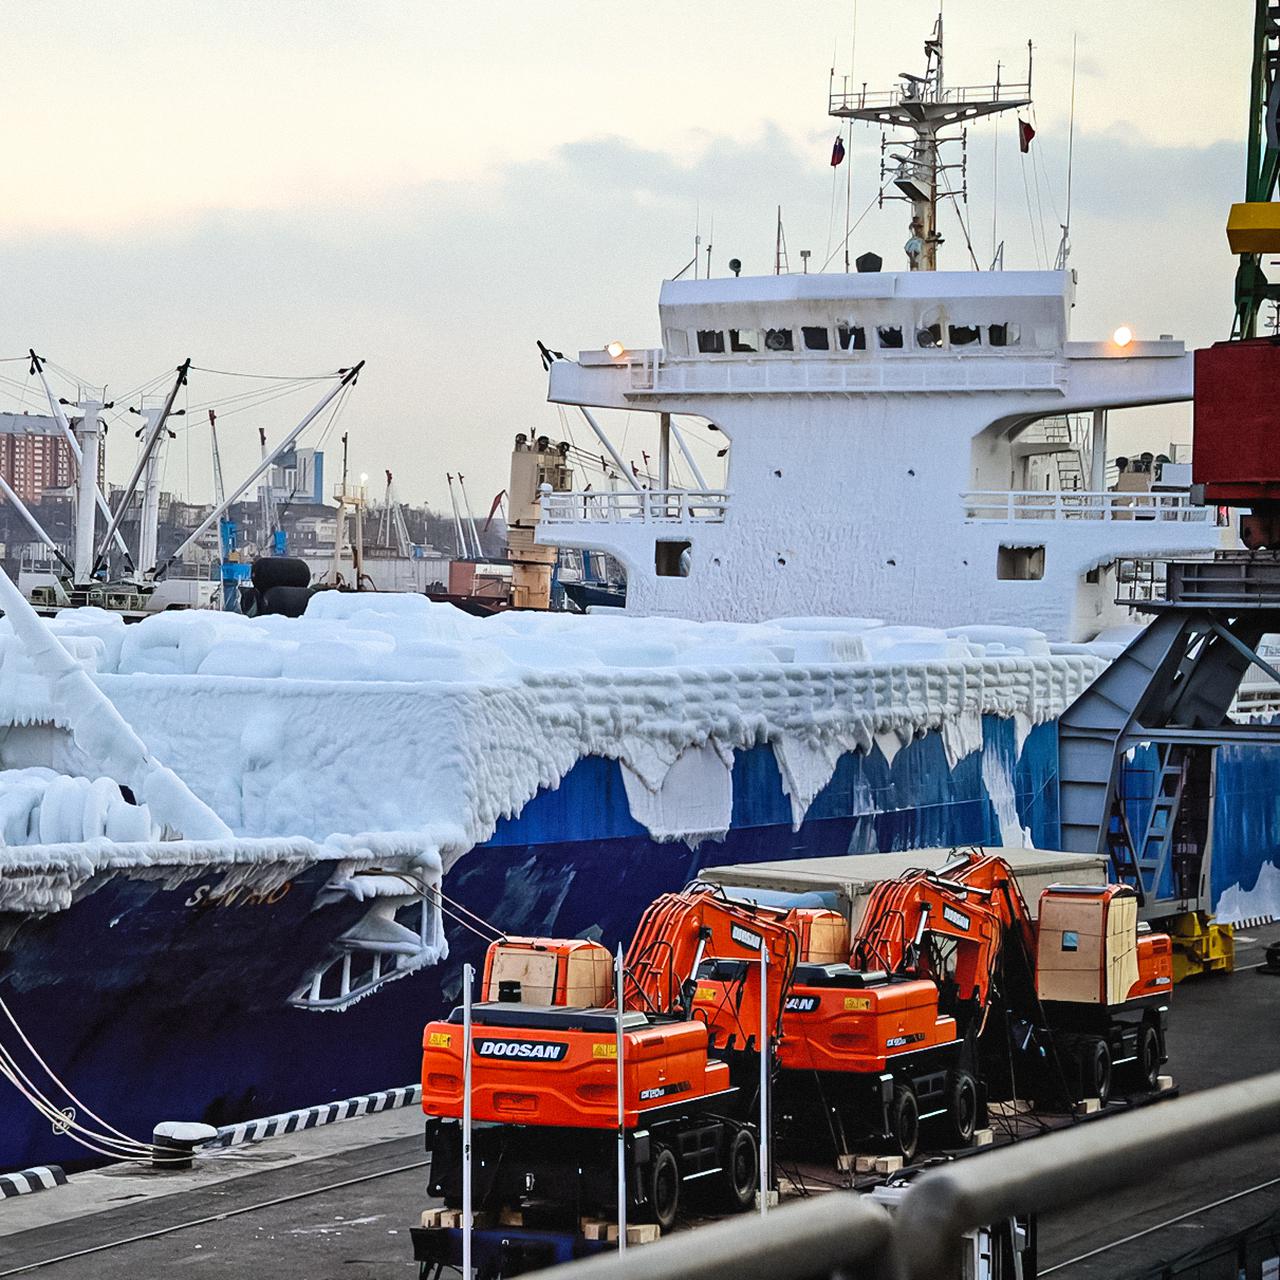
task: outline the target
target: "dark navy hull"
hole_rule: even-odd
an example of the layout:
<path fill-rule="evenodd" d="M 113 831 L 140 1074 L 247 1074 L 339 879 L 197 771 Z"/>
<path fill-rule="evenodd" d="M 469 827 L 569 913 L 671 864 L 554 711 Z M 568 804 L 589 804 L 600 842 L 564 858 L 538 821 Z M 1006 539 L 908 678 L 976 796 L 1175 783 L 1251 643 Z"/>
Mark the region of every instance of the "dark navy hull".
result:
<path fill-rule="evenodd" d="M 0 931 L 0 994 L 54 1069 L 85 1102 L 117 1128 L 144 1139 L 160 1119 L 196 1119 L 219 1125 L 407 1083 L 418 1078 L 421 1026 L 458 1000 L 461 963 L 481 960 L 484 942 L 448 921 L 450 956 L 442 965 L 393 981 L 340 1014 L 290 1008 L 286 1001 L 332 938 L 356 921 L 363 908 L 353 904 L 313 907 L 329 868 L 317 867 L 296 878 L 279 900 L 213 908 L 191 903 L 207 874 L 175 889 L 120 876 L 83 897 L 69 910 L 25 925 L 8 942 Z M 447 873 L 447 896 L 510 933 L 599 936 L 610 947 L 628 937 L 643 907 L 660 892 L 680 887 L 710 864 L 955 844 L 1003 842 L 997 807 L 1016 803 L 1017 818 L 1039 848 L 1058 846 L 1057 729 L 1037 727 L 1017 754 L 1012 721 L 989 718 L 983 750 L 950 767 L 937 734 L 915 741 L 887 763 L 879 751 L 846 756 L 796 832 L 771 749 L 742 752 L 735 765 L 733 827 L 722 842 L 658 844 L 631 818 L 618 764 L 596 758 L 580 761 L 555 791 L 543 792 Z M 7 1084 L 0 1080 L 0 1168 L 84 1159 L 85 1151 L 52 1131 Z M 983 775 L 1013 781 L 993 800 Z M 12 1028 L 0 1027 L 0 1039 L 12 1044 Z"/>

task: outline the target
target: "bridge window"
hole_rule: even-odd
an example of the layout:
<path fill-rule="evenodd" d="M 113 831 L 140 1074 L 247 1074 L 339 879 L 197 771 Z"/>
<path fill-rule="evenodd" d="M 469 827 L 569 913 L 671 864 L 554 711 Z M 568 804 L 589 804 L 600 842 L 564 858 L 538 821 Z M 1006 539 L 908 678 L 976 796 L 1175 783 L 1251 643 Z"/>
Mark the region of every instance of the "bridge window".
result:
<path fill-rule="evenodd" d="M 917 346 L 923 349 L 931 349 L 940 347 L 942 340 L 942 330 L 939 322 L 919 328 L 916 333 Z"/>
<path fill-rule="evenodd" d="M 699 353 L 708 354 L 722 354 L 725 350 L 725 340 L 723 331 L 715 330 L 698 330 L 697 335 L 697 346 Z"/>
<path fill-rule="evenodd" d="M 903 334 L 901 326 L 894 325 L 892 326 L 879 326 L 877 331 L 879 346 L 884 349 L 901 349 L 903 345 Z"/>
<path fill-rule="evenodd" d="M 1007 323 L 989 325 L 988 333 L 988 344 L 993 347 L 1017 346 L 1020 339 L 1020 331 L 1017 325 Z"/>
<path fill-rule="evenodd" d="M 841 323 L 838 327 L 838 339 L 840 349 L 844 351 L 860 351 L 866 349 L 866 335 L 864 327 Z"/>
<path fill-rule="evenodd" d="M 656 540 L 655 545 L 655 572 L 658 577 L 688 577 L 691 560 L 691 544 L 688 540 L 680 541 Z"/>
<path fill-rule="evenodd" d="M 1001 545 L 998 549 L 997 558 L 997 579 L 1002 580 L 1018 580 L 1037 581 L 1043 579 L 1045 563 L 1045 546 L 1014 547 Z"/>
<path fill-rule="evenodd" d="M 792 329 L 785 329 L 766 329 L 764 344 L 766 349 L 770 351 L 789 352 L 794 349 Z"/>
<path fill-rule="evenodd" d="M 805 349 L 810 350 L 825 351 L 830 349 L 829 330 L 824 326 L 802 326 L 802 333 Z"/>
<path fill-rule="evenodd" d="M 667 349 L 670 354 L 677 356 L 688 356 L 689 350 L 688 332 L 678 329 L 667 330 Z"/>
<path fill-rule="evenodd" d="M 949 338 L 951 347 L 959 347 L 980 344 L 980 330 L 979 326 L 955 325 L 949 325 Z"/>
<path fill-rule="evenodd" d="M 738 353 L 750 353 L 757 352 L 760 347 L 759 332 L 753 329 L 731 329 L 729 333 L 730 339 L 730 351 Z"/>

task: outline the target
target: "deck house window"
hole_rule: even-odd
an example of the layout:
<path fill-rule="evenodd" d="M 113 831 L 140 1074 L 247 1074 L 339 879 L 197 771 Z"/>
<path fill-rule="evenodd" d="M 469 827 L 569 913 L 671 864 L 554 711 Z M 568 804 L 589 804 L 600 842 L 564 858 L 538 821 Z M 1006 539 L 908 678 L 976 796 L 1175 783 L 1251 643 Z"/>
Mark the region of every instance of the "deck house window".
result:
<path fill-rule="evenodd" d="M 879 326 L 877 331 L 879 346 L 884 349 L 901 349 L 903 345 L 903 335 L 901 326 Z"/>
<path fill-rule="evenodd" d="M 864 327 L 842 323 L 838 327 L 838 339 L 840 349 L 844 351 L 860 351 L 866 349 L 866 333 Z"/>
<path fill-rule="evenodd" d="M 723 331 L 717 330 L 698 330 L 697 335 L 697 346 L 699 353 L 708 354 L 722 354 L 725 350 L 725 340 Z"/>
<path fill-rule="evenodd" d="M 805 350 L 818 351 L 825 351 L 830 349 L 829 330 L 824 326 L 802 326 L 802 333 Z"/>
<path fill-rule="evenodd" d="M 764 344 L 767 351 L 789 352 L 794 349 L 792 329 L 787 328 L 766 329 Z"/>
<path fill-rule="evenodd" d="M 949 338 L 951 347 L 959 347 L 980 344 L 980 330 L 979 326 L 957 325 L 949 325 Z"/>
<path fill-rule="evenodd" d="M 918 328 L 916 335 L 916 342 L 918 347 L 924 349 L 932 349 L 941 347 L 942 333 L 940 324 L 935 323 Z"/>
<path fill-rule="evenodd" d="M 988 341 L 990 346 L 994 347 L 1017 346 L 1020 339 L 1020 332 L 1018 326 L 1009 323 L 991 324 L 988 330 Z"/>
<path fill-rule="evenodd" d="M 742 352 L 755 352 L 759 350 L 759 334 L 757 330 L 751 329 L 731 329 L 729 333 L 730 339 L 730 350 L 735 353 Z"/>

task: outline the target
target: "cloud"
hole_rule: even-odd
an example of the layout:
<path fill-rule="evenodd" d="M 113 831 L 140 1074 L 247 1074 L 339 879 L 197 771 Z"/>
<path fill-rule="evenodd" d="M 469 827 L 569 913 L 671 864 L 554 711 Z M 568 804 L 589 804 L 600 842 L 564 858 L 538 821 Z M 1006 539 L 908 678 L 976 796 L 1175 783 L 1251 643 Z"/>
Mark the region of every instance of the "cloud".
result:
<path fill-rule="evenodd" d="M 446 502 L 445 470 L 465 470 L 477 502 L 505 485 L 509 444 L 516 431 L 560 429 L 556 410 L 548 406 L 534 339 L 570 352 L 617 337 L 631 344 L 656 344 L 658 285 L 691 257 L 696 218 L 721 273 L 730 255 L 742 258 L 747 273 L 772 270 L 776 208 L 781 203 L 792 266 L 806 247 L 820 263 L 843 232 L 843 172 L 831 175 L 827 131 L 807 145 L 772 127 L 748 143 L 710 134 L 697 152 L 681 155 L 607 135 L 568 143 L 547 157 L 508 165 L 476 182 L 429 181 L 368 197 L 255 211 L 229 210 L 90 237 L 63 234 L 0 239 L 11 348 L 39 347 L 59 362 L 120 387 L 133 385 L 192 354 L 198 364 L 272 372 L 319 372 L 363 357 L 370 362 L 347 412 L 354 471 L 394 470 L 402 496 Z M 1120 312 L 1143 333 L 1165 330 L 1205 341 L 1229 327 L 1231 270 L 1221 230 L 1242 166 L 1233 146 L 1158 149 L 1113 130 L 1076 136 L 1073 263 L 1082 277 L 1075 326 L 1080 337 L 1109 332 Z M 1015 141 L 1007 128 L 1002 136 L 1000 236 L 1009 240 L 1006 266 L 1034 265 Z M 970 214 L 980 262 L 990 259 L 989 141 L 971 143 Z M 905 207 L 896 204 L 871 212 L 852 240 L 854 252 L 875 247 L 893 268 L 905 233 Z M 879 186 L 879 135 L 858 133 L 851 154 L 855 216 Z M 253 424 L 242 414 L 221 442 L 229 472 L 247 471 L 257 450 Z M 193 486 L 208 490 L 206 447 L 193 433 L 172 456 L 172 475 L 185 485 L 187 449 Z M 1050 138 L 1028 173 L 1053 177 L 1059 207 L 1065 188 L 1063 143 Z M 133 447 L 112 437 L 111 473 L 128 472 Z M 947 266 L 966 265 L 960 236 L 948 231 Z M 1050 202 L 1042 191 L 1048 250 L 1057 247 Z M 271 421 L 273 436 L 290 424 L 283 409 Z"/>

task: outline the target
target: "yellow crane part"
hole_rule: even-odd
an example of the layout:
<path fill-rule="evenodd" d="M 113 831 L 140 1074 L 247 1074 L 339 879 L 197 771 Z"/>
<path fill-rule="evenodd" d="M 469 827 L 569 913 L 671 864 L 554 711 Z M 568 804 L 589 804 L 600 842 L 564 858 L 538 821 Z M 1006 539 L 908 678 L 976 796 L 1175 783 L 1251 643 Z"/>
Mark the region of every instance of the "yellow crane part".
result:
<path fill-rule="evenodd" d="M 1228 973 L 1234 969 L 1234 933 L 1231 925 L 1214 922 L 1203 912 L 1187 912 L 1161 921 L 1159 927 L 1169 934 L 1173 943 L 1173 976 L 1175 984 L 1193 975 L 1208 973 Z"/>
<path fill-rule="evenodd" d="M 1233 203 L 1227 224 L 1227 236 L 1232 254 L 1260 254 L 1280 251 L 1280 202 Z"/>

